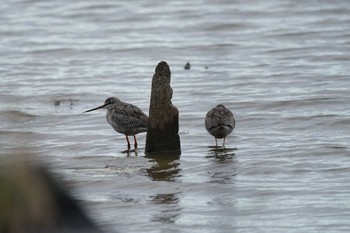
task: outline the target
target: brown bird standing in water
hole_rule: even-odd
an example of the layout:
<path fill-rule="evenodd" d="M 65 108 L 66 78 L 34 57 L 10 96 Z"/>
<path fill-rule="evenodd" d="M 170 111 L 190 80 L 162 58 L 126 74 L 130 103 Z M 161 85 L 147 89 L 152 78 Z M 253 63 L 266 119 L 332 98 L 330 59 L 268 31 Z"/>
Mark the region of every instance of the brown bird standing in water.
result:
<path fill-rule="evenodd" d="M 232 112 L 223 105 L 219 104 L 214 108 L 209 111 L 208 112 L 205 119 L 205 126 L 207 130 L 211 135 L 215 137 L 216 145 L 217 146 L 218 146 L 217 139 L 219 139 L 223 138 L 223 148 L 225 145 L 225 140 L 228 135 L 232 132 L 235 126 L 235 120 Z"/>
<path fill-rule="evenodd" d="M 141 109 L 134 105 L 127 103 L 123 102 L 119 99 L 114 97 L 110 97 L 105 100 L 104 104 L 98 107 L 88 110 L 82 113 L 90 112 L 102 108 L 107 109 L 106 117 L 107 121 L 113 128 L 117 132 L 125 135 L 127 142 L 128 151 L 130 148 L 130 144 L 128 136 L 134 136 L 134 144 L 135 150 L 137 147 L 137 141 L 135 135 L 142 132 L 147 132 L 148 117 L 143 113 Z"/>

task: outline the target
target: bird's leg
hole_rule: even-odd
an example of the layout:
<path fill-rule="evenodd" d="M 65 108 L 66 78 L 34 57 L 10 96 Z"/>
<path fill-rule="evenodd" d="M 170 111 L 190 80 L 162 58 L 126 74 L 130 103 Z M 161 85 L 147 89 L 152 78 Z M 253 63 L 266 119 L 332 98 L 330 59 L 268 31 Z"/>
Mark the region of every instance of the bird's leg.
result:
<path fill-rule="evenodd" d="M 127 135 L 125 135 L 127 141 L 127 145 L 129 151 L 130 149 L 130 143 Z"/>
<path fill-rule="evenodd" d="M 216 146 L 217 148 L 218 145 L 217 138 L 215 136 Z"/>
<path fill-rule="evenodd" d="M 137 144 L 138 146 L 135 134 L 134 136 L 134 146 L 136 150 L 137 148 Z"/>
<path fill-rule="evenodd" d="M 225 141 L 226 137 L 224 137 L 223 142 L 223 147 L 225 147 Z"/>

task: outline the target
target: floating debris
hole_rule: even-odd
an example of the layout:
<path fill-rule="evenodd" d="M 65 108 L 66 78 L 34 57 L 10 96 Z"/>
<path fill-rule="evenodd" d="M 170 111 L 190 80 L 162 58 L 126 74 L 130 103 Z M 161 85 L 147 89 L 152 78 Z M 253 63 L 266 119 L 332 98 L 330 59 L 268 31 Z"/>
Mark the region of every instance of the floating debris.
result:
<path fill-rule="evenodd" d="M 61 106 L 61 104 L 65 104 L 63 103 L 68 102 L 70 106 L 74 105 L 74 103 L 80 101 L 76 99 L 70 99 L 72 98 L 65 99 L 65 98 L 63 99 L 54 99 L 54 106 Z"/>
<path fill-rule="evenodd" d="M 189 70 L 191 67 L 191 65 L 188 61 L 184 67 L 184 69 Z"/>
<path fill-rule="evenodd" d="M 60 102 L 62 101 L 56 99 L 55 101 L 54 99 L 54 106 L 60 106 Z"/>

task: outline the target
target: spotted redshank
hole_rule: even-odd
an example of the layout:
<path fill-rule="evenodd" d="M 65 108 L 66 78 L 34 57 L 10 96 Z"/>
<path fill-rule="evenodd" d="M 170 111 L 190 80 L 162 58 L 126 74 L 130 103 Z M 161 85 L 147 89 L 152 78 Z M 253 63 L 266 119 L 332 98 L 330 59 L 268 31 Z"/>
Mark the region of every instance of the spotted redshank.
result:
<path fill-rule="evenodd" d="M 128 136 L 134 136 L 134 144 L 135 150 L 137 147 L 137 141 L 135 135 L 142 132 L 147 132 L 148 117 L 143 113 L 141 109 L 134 105 L 127 103 L 123 102 L 119 99 L 114 97 L 110 97 L 105 100 L 104 104 L 98 107 L 88 110 L 82 113 L 90 112 L 102 108 L 107 109 L 106 117 L 107 121 L 114 129 L 117 132 L 125 135 L 127 142 L 128 151 L 130 148 L 130 144 Z"/>
<path fill-rule="evenodd" d="M 214 108 L 209 111 L 208 112 L 205 119 L 205 126 L 207 130 L 211 135 L 215 137 L 216 145 L 217 147 L 218 145 L 217 139 L 219 139 L 223 138 L 223 148 L 225 145 L 225 140 L 228 135 L 232 132 L 235 126 L 235 120 L 232 112 L 223 105 L 219 104 Z"/>

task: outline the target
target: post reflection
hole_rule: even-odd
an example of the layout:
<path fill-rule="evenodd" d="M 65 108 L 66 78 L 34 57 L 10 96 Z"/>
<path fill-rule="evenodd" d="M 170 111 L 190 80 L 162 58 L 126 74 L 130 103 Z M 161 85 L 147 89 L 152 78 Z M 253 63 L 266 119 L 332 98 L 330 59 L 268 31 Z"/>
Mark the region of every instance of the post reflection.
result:
<path fill-rule="evenodd" d="M 153 204 L 160 205 L 160 206 L 162 210 L 153 216 L 152 221 L 157 222 L 159 222 L 169 224 L 174 223 L 176 220 L 181 214 L 181 212 L 182 208 L 178 205 L 180 200 L 179 197 L 179 193 L 169 193 L 167 194 L 158 194 L 154 196 L 151 196 L 151 201 Z"/>
<path fill-rule="evenodd" d="M 165 155 L 158 154 L 156 155 L 151 157 L 147 157 L 151 159 L 150 162 L 153 162 L 153 166 L 146 170 L 149 177 L 150 177 L 155 181 L 173 181 L 178 177 L 180 176 L 179 172 L 181 171 L 180 164 L 179 160 L 180 156 L 175 156 L 169 155 L 171 156 L 164 154 Z"/>
<path fill-rule="evenodd" d="M 173 189 L 172 182 L 176 181 L 176 178 L 180 176 L 181 169 L 179 160 L 180 156 L 178 155 L 160 154 L 156 154 L 158 155 L 147 156 L 153 164 L 150 168 L 146 170 L 148 176 L 154 181 L 169 181 L 172 183 L 166 183 L 168 193 L 158 193 L 154 196 L 150 196 L 150 202 L 155 205 L 160 209 L 152 216 L 152 221 L 157 222 L 168 224 L 174 223 L 178 219 L 181 214 L 182 209 L 179 205 L 181 192 L 177 188 Z"/>

